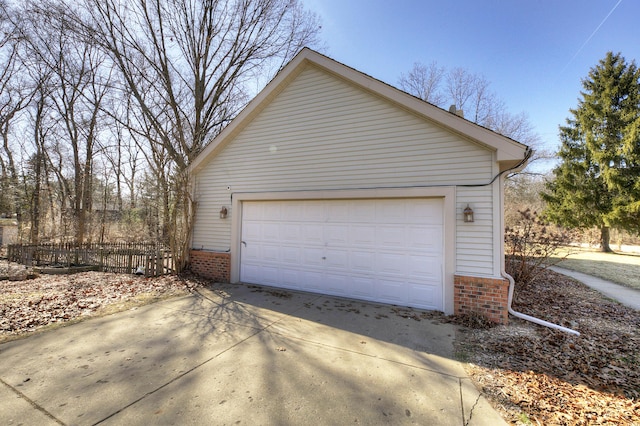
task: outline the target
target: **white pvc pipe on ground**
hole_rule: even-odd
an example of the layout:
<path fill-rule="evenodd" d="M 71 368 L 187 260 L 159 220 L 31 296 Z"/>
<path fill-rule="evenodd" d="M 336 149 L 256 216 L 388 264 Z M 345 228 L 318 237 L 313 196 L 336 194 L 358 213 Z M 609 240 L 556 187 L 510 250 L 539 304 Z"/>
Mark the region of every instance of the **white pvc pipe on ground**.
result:
<path fill-rule="evenodd" d="M 512 309 L 512 302 L 515 283 L 514 279 L 504 270 L 501 271 L 503 277 L 509 281 L 508 306 L 508 312 L 513 315 L 519 318 L 544 326 L 579 336 L 580 334 L 578 331 L 571 329 L 552 323 L 545 321 L 541 319 L 524 314 L 516 311 Z"/>

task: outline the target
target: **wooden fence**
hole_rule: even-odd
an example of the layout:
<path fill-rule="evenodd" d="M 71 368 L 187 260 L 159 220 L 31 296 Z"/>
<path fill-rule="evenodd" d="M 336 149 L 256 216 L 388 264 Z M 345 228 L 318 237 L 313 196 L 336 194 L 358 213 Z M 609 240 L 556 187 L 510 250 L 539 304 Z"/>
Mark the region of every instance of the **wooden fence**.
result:
<path fill-rule="evenodd" d="M 117 243 L 107 244 L 91 243 L 78 245 L 70 243 L 62 243 L 60 244 L 50 244 L 28 245 L 14 244 L 8 246 L 7 257 L 9 261 L 20 263 L 29 266 L 56 268 L 93 267 L 100 271 L 119 273 L 134 273 L 138 272 L 150 277 L 175 273 L 173 258 L 169 249 L 164 245 L 149 243 Z"/>

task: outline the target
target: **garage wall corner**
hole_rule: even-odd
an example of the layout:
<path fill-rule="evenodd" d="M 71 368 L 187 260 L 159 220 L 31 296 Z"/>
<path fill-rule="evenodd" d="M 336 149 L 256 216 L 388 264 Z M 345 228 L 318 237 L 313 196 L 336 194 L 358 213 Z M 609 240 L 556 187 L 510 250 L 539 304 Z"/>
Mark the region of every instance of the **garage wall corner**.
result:
<path fill-rule="evenodd" d="M 230 282 L 230 273 L 231 255 L 227 252 L 216 252 L 197 250 L 192 250 L 190 253 L 190 263 L 192 272 L 204 278 L 210 279 L 217 282 L 226 283 Z"/>
<path fill-rule="evenodd" d="M 499 324 L 507 324 L 508 320 L 508 293 L 509 285 L 508 281 L 501 278 L 479 277 L 455 275 L 454 280 L 454 315 L 481 314 L 490 320 Z"/>

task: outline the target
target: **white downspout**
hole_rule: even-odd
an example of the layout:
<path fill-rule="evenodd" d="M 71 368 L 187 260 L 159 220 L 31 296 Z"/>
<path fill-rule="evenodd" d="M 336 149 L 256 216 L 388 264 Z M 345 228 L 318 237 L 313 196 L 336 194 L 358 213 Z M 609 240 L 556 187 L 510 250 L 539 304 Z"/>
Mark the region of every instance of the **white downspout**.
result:
<path fill-rule="evenodd" d="M 514 279 L 503 269 L 501 272 L 504 278 L 508 279 L 509 283 L 508 304 L 508 312 L 514 316 L 537 324 L 548 327 L 560 330 L 567 333 L 573 334 L 579 336 L 580 334 L 579 332 L 556 324 L 545 321 L 541 319 L 524 314 L 513 310 L 511 305 L 512 303 L 514 287 Z"/>
<path fill-rule="evenodd" d="M 500 245 L 501 247 L 501 275 L 509 281 L 508 304 L 508 313 L 518 318 L 561 331 L 579 336 L 579 332 L 550 322 L 515 311 L 512 307 L 512 303 L 515 284 L 513 277 L 506 272 L 505 267 L 504 244 L 504 235 L 502 232 L 503 237 Z M 500 186 L 499 188 L 501 204 L 501 229 L 505 230 L 504 221 L 504 175 L 500 177 Z"/>

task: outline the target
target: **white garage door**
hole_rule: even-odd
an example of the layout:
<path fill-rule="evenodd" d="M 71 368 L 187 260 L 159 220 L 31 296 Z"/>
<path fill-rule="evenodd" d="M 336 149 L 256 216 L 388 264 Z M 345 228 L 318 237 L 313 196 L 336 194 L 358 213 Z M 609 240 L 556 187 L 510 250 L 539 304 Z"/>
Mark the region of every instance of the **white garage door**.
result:
<path fill-rule="evenodd" d="M 243 203 L 242 217 L 240 278 L 242 282 L 266 285 L 428 309 L 443 310 L 443 198 L 430 199 L 404 199 L 289 201 L 252 201 Z"/>

